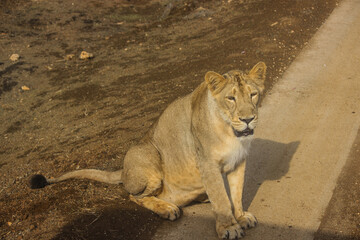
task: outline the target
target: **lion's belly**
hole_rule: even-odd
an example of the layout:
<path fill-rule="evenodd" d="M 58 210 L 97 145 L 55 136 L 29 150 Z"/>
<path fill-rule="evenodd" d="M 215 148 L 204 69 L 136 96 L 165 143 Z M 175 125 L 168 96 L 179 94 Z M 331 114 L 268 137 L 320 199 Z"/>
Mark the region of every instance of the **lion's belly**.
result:
<path fill-rule="evenodd" d="M 191 191 L 199 189 L 203 187 L 199 170 L 195 166 L 191 164 L 192 165 L 181 168 L 174 172 L 165 172 L 164 175 L 164 181 L 170 186 L 175 189 L 180 189 L 183 191 Z"/>
<path fill-rule="evenodd" d="M 198 198 L 200 195 L 206 193 L 201 179 L 200 173 L 197 168 L 188 168 L 182 169 L 182 171 L 178 171 L 171 173 L 165 173 L 163 181 L 163 191 L 159 197 L 171 202 L 179 206 L 183 206 L 188 204 Z"/>

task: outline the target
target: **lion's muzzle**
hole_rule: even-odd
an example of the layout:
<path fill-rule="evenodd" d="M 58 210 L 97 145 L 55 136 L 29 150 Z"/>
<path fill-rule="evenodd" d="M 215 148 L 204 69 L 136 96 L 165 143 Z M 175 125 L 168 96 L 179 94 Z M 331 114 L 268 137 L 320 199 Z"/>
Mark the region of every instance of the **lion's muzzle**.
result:
<path fill-rule="evenodd" d="M 246 130 L 240 131 L 239 131 L 233 128 L 233 131 L 236 137 L 240 137 L 244 136 L 245 137 L 251 135 L 255 134 L 254 133 L 254 130 L 249 128 L 244 129 Z"/>

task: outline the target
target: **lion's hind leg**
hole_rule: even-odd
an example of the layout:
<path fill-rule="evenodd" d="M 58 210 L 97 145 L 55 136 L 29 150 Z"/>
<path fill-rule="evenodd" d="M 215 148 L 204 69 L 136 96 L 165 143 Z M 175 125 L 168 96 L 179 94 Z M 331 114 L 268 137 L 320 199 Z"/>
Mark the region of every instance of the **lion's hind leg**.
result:
<path fill-rule="evenodd" d="M 163 190 L 163 177 L 160 158 L 160 155 L 155 147 L 151 144 L 144 144 L 133 147 L 129 150 L 124 160 L 124 169 L 122 178 L 125 188 L 130 194 L 130 200 L 156 213 L 161 217 L 170 220 L 174 220 L 180 217 L 180 210 L 175 204 L 168 202 L 157 197 Z"/>
<path fill-rule="evenodd" d="M 163 191 L 163 187 L 162 182 L 159 178 L 152 176 L 153 177 L 148 177 L 147 181 L 147 185 L 144 191 L 140 195 L 136 195 L 130 194 L 130 200 L 136 203 L 141 206 L 146 208 L 154 212 L 164 219 L 168 219 L 172 221 L 180 217 L 180 209 L 174 204 L 162 199 L 158 198 L 159 194 Z"/>
<path fill-rule="evenodd" d="M 166 201 L 158 198 L 154 196 L 145 197 L 141 198 L 136 198 L 132 195 L 130 195 L 130 200 L 138 204 L 139 205 L 144 207 L 156 213 L 161 217 L 165 219 L 169 219 L 169 220 L 173 221 L 180 217 L 180 210 L 176 205 Z"/>

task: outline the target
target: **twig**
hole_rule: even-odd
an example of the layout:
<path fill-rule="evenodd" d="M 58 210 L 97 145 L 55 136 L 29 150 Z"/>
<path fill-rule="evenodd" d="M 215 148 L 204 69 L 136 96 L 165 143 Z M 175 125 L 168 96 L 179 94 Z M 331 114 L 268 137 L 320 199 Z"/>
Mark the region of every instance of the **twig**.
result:
<path fill-rule="evenodd" d="M 91 223 L 86 226 L 89 226 L 91 225 L 98 220 L 102 214 L 102 213 L 94 219 Z"/>

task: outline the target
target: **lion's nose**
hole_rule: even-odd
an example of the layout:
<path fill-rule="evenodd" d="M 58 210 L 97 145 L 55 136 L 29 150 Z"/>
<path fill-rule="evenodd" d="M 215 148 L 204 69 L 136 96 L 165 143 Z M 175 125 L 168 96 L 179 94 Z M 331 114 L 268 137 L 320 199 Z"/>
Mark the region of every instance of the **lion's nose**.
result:
<path fill-rule="evenodd" d="M 246 123 L 247 124 L 248 124 L 255 118 L 253 117 L 251 118 L 244 118 L 246 119 L 240 118 L 241 122 L 242 121 Z"/>

